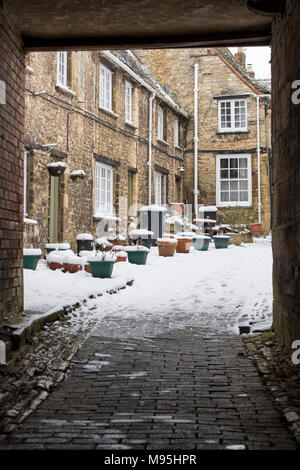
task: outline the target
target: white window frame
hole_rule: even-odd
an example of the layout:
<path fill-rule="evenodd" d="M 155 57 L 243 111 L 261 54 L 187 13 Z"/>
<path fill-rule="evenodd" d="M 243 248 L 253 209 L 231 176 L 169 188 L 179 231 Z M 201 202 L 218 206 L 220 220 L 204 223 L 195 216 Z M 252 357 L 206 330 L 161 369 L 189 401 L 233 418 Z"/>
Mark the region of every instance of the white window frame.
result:
<path fill-rule="evenodd" d="M 245 132 L 248 130 L 247 125 L 247 99 L 245 98 L 232 98 L 230 99 L 218 100 L 218 131 L 221 132 Z M 245 106 L 245 126 L 236 126 L 235 123 L 235 103 L 238 102 L 244 102 Z M 221 124 L 221 118 L 222 116 L 221 111 L 221 107 L 223 103 L 225 103 L 225 107 L 229 102 L 230 106 L 230 114 L 231 124 L 230 126 L 222 127 Z"/>
<path fill-rule="evenodd" d="M 248 207 L 252 205 L 252 175 L 251 158 L 251 154 L 220 154 L 216 156 L 216 201 L 217 207 L 232 207 L 239 206 Z M 247 178 L 239 177 L 235 179 L 227 178 L 221 178 L 221 159 L 240 159 L 242 158 L 247 159 Z M 238 182 L 239 189 L 237 191 L 239 194 L 241 191 L 239 183 L 242 181 L 248 181 L 248 189 L 243 191 L 248 192 L 248 201 L 221 201 L 221 181 L 228 181 L 230 186 L 230 182 Z M 246 169 L 244 168 L 239 168 L 238 171 L 241 169 Z"/>
<path fill-rule="evenodd" d="M 94 213 L 95 217 L 109 216 L 113 215 L 113 181 L 114 171 L 113 167 L 101 163 L 96 161 L 95 164 L 94 192 Z"/>
<path fill-rule="evenodd" d="M 162 206 L 167 204 L 167 175 L 158 171 L 155 171 L 154 175 L 155 189 L 155 204 L 158 205 Z"/>
<path fill-rule="evenodd" d="M 157 138 L 163 141 L 164 135 L 164 114 L 163 109 L 162 107 L 158 105 L 157 112 Z"/>
<path fill-rule="evenodd" d="M 179 129 L 180 131 L 179 123 L 179 119 L 175 117 L 174 122 L 174 146 L 178 148 L 179 148 Z"/>
<path fill-rule="evenodd" d="M 107 67 L 101 63 L 100 64 L 99 89 L 99 107 L 101 108 L 112 112 L 112 78 L 113 72 Z"/>
<path fill-rule="evenodd" d="M 126 80 L 125 83 L 125 122 L 132 124 L 133 120 L 132 115 L 132 100 L 133 90 L 133 86 L 130 82 Z"/>
<path fill-rule="evenodd" d="M 68 84 L 68 58 L 67 51 L 58 51 L 57 54 L 57 85 L 60 86 L 67 88 Z"/>

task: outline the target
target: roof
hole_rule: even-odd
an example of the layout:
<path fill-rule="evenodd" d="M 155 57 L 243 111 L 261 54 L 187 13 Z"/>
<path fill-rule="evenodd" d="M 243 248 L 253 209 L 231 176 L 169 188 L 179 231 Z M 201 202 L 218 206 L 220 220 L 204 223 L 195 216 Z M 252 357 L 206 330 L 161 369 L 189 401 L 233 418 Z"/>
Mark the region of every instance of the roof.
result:
<path fill-rule="evenodd" d="M 173 98 L 166 92 L 160 84 L 155 76 L 146 65 L 142 63 L 134 53 L 130 50 L 110 50 L 110 58 L 113 60 L 112 56 L 114 56 L 120 61 L 134 73 L 144 81 L 150 87 L 155 90 L 159 98 L 174 109 L 175 111 L 179 113 L 185 117 L 188 117 L 188 113 L 185 109 L 175 102 Z"/>
<path fill-rule="evenodd" d="M 271 80 L 265 79 L 264 80 L 252 78 L 248 73 L 245 67 L 240 64 L 233 55 L 228 48 L 223 47 L 221 48 L 216 48 L 217 53 L 223 57 L 227 63 L 228 63 L 237 70 L 240 75 L 245 79 L 260 92 L 267 94 L 271 94 Z"/>

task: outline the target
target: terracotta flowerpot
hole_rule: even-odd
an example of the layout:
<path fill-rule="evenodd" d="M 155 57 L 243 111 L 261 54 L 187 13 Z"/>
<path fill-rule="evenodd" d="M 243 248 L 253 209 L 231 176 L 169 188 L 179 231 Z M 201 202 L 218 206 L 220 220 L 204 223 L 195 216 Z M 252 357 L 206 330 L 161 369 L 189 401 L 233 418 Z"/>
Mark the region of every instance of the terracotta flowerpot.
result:
<path fill-rule="evenodd" d="M 262 235 L 262 224 L 260 223 L 256 223 L 254 224 L 250 224 L 250 229 L 254 237 L 258 237 Z"/>
<path fill-rule="evenodd" d="M 126 262 L 127 260 L 127 256 L 120 256 L 116 258 L 116 262 Z"/>
<path fill-rule="evenodd" d="M 115 240 L 109 240 L 110 243 L 114 246 L 125 246 L 125 240 L 113 239 Z"/>
<path fill-rule="evenodd" d="M 56 262 L 51 262 L 49 263 L 49 267 L 51 270 L 55 270 L 60 269 L 64 266 L 60 263 Z"/>
<path fill-rule="evenodd" d="M 89 273 L 91 273 L 90 265 L 89 264 L 85 264 L 87 265 L 84 265 L 84 270 Z"/>
<path fill-rule="evenodd" d="M 81 265 L 79 264 L 73 264 L 65 263 L 63 264 L 64 270 L 65 272 L 74 273 L 75 273 L 81 270 Z"/>
<path fill-rule="evenodd" d="M 161 241 L 157 242 L 159 256 L 167 257 L 171 257 L 174 256 L 176 249 L 177 243 L 168 242 L 164 241 Z"/>
<path fill-rule="evenodd" d="M 183 238 L 179 238 L 177 239 L 177 243 L 176 252 L 179 253 L 189 253 L 192 243 L 192 238 L 184 237 Z"/>

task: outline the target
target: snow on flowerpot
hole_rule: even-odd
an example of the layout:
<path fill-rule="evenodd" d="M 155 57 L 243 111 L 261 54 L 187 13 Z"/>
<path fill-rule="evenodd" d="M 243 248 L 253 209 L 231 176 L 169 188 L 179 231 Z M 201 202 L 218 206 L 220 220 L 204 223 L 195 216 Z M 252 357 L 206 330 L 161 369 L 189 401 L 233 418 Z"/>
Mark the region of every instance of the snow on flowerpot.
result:
<path fill-rule="evenodd" d="M 86 175 L 86 173 L 82 170 L 76 170 L 70 173 L 70 177 L 73 182 L 75 182 L 83 180 Z"/>
<path fill-rule="evenodd" d="M 60 243 L 59 246 L 59 250 L 63 251 L 70 250 L 70 244 L 68 243 Z"/>
<path fill-rule="evenodd" d="M 167 257 L 171 257 L 174 256 L 176 249 L 177 244 L 177 240 L 176 239 L 168 238 L 158 238 L 157 241 L 159 256 Z"/>
<path fill-rule="evenodd" d="M 260 237 L 262 234 L 262 224 L 260 223 L 252 223 L 254 224 L 250 224 L 250 229 L 254 237 Z"/>
<path fill-rule="evenodd" d="M 126 252 L 124 251 L 117 251 L 116 254 L 116 262 L 126 262 L 128 257 Z"/>
<path fill-rule="evenodd" d="M 26 269 L 35 270 L 37 266 L 38 260 L 40 259 L 41 255 L 41 250 L 39 249 L 23 249 L 23 268 Z"/>
<path fill-rule="evenodd" d="M 47 165 L 47 167 L 48 171 L 51 176 L 57 177 L 61 175 L 65 172 L 67 166 L 66 165 L 64 162 L 59 161 L 57 162 L 52 162 Z"/>
<path fill-rule="evenodd" d="M 60 269 L 63 267 L 63 258 L 61 254 L 57 251 L 51 251 L 46 257 L 48 265 L 51 270 L 55 270 Z"/>
<path fill-rule="evenodd" d="M 77 246 L 77 253 L 79 253 L 83 250 L 93 251 L 93 236 L 89 233 L 81 233 L 76 236 Z"/>
<path fill-rule="evenodd" d="M 126 242 L 125 236 L 119 234 L 117 235 L 109 235 L 107 239 L 114 247 L 114 245 L 121 246 L 119 245 L 124 246 L 125 244 L 125 240 Z"/>
<path fill-rule="evenodd" d="M 93 277 L 102 278 L 111 278 L 115 261 L 115 257 L 109 253 L 101 252 L 93 256 L 88 257 L 87 260 L 90 266 L 91 272 Z"/>
<path fill-rule="evenodd" d="M 155 232 L 144 229 L 135 229 L 130 232 L 129 237 L 134 243 L 141 241 L 144 243 L 147 248 L 150 248 L 152 244 L 152 238 Z"/>
<path fill-rule="evenodd" d="M 77 257 L 74 253 L 72 254 L 64 255 L 63 260 L 63 264 L 64 272 L 75 273 L 81 270 L 82 268 L 83 260 L 78 255 Z"/>
<path fill-rule="evenodd" d="M 192 240 L 193 240 L 192 236 L 188 236 L 184 235 L 183 236 L 177 235 L 177 241 L 176 252 L 179 253 L 184 253 L 186 254 L 190 252 L 190 249 L 192 244 Z"/>
<path fill-rule="evenodd" d="M 113 244 L 105 238 L 104 237 L 100 238 L 102 237 L 95 239 L 95 246 L 96 250 L 105 251 L 110 251 L 112 248 Z"/>
<path fill-rule="evenodd" d="M 145 265 L 146 263 L 147 257 L 149 253 L 149 249 L 146 247 L 141 246 L 137 245 L 138 246 L 130 246 L 126 247 L 126 251 L 128 256 L 128 260 L 130 264 Z"/>
<path fill-rule="evenodd" d="M 199 251 L 207 251 L 211 240 L 211 238 L 207 236 L 203 235 L 195 235 L 195 237 L 192 242 L 192 246 L 195 247 L 193 248 Z"/>
<path fill-rule="evenodd" d="M 230 238 L 229 236 L 221 235 L 215 235 L 217 236 L 213 236 L 214 244 L 215 244 L 215 248 L 218 249 L 227 248 L 230 240 Z"/>
<path fill-rule="evenodd" d="M 59 250 L 59 248 L 60 244 L 58 243 L 47 243 L 49 244 L 45 244 L 45 247 L 47 254 L 53 251 L 58 250 Z"/>

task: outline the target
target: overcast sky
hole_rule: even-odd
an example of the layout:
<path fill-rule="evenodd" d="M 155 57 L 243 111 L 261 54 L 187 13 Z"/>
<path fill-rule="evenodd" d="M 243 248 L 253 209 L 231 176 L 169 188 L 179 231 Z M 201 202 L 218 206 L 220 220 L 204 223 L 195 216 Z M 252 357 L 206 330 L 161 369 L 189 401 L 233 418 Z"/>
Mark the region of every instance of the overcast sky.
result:
<path fill-rule="evenodd" d="M 252 67 L 255 73 L 255 78 L 262 79 L 271 77 L 270 60 L 270 51 L 271 51 L 270 47 L 245 47 L 244 50 L 246 54 L 246 64 L 252 64 Z M 237 51 L 237 47 L 232 47 L 234 48 L 229 48 L 233 54 Z"/>

